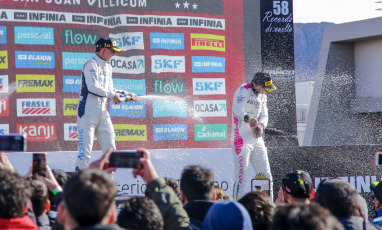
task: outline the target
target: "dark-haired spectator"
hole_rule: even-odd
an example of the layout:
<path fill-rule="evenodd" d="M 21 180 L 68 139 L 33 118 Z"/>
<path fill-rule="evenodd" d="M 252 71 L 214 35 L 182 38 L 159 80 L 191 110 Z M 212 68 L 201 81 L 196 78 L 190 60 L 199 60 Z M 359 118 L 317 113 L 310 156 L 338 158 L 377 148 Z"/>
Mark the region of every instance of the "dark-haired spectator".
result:
<path fill-rule="evenodd" d="M 344 229 L 341 223 L 326 209 L 315 203 L 312 203 L 308 205 L 302 204 L 297 204 L 281 205 L 277 207 L 270 230 L 342 230 Z"/>
<path fill-rule="evenodd" d="M 117 220 L 118 225 L 125 229 L 134 230 L 139 230 L 143 229 L 148 230 L 162 230 L 164 227 L 163 219 L 161 215 L 160 211 L 154 202 L 150 198 L 146 197 L 138 197 L 136 198 L 132 198 L 128 200 L 123 204 Z"/>
<path fill-rule="evenodd" d="M 39 180 L 31 180 L 30 183 L 31 188 L 32 192 L 31 199 L 33 210 L 35 214 L 37 222 L 37 226 L 38 225 L 40 230 L 50 230 L 51 228 L 51 224 L 48 216 L 47 213 L 50 209 L 50 205 L 48 189 L 44 182 Z"/>
<path fill-rule="evenodd" d="M 215 192 L 214 185 L 214 175 L 212 171 L 203 167 L 195 165 L 191 165 L 184 168 L 181 175 L 180 184 L 182 202 L 187 213 L 190 219 L 192 227 L 195 229 L 201 229 L 204 219 L 209 209 L 212 205 Z"/>
<path fill-rule="evenodd" d="M 382 183 L 380 182 L 375 182 L 370 185 L 370 188 L 373 194 L 373 200 L 374 210 L 376 211 L 376 215 L 371 221 L 371 223 L 380 226 L 382 226 Z"/>
<path fill-rule="evenodd" d="M 223 189 L 218 186 L 214 186 L 215 195 L 215 199 L 216 201 L 221 200 L 225 199 L 224 198 L 224 193 Z"/>
<path fill-rule="evenodd" d="M 238 202 L 242 204 L 248 211 L 252 221 L 252 225 L 254 230 L 267 230 L 271 225 L 275 207 L 274 203 L 272 201 L 268 195 L 262 192 L 257 191 L 255 192 L 251 192 L 242 197 Z"/>
<path fill-rule="evenodd" d="M 172 178 L 164 177 L 166 184 L 171 187 L 176 195 L 178 196 L 179 200 L 181 200 L 180 189 L 180 185 L 178 181 Z"/>

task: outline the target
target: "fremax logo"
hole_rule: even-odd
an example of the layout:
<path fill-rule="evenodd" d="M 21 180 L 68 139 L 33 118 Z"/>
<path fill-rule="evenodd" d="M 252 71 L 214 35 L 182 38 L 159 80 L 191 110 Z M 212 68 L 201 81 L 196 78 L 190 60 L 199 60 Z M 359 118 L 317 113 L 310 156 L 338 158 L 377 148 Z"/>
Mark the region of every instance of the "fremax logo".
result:
<path fill-rule="evenodd" d="M 0 75 L 0 93 L 7 93 L 8 91 L 8 75 Z"/>
<path fill-rule="evenodd" d="M 110 103 L 110 116 L 113 117 L 125 117 L 138 118 L 142 118 L 146 117 L 146 106 L 145 102 L 138 101 L 134 101 L 118 104 L 120 105 L 115 105 L 111 100 Z"/>
<path fill-rule="evenodd" d="M 227 115 L 227 109 L 226 100 L 195 100 L 194 103 L 194 117 L 226 117 Z"/>
<path fill-rule="evenodd" d="M 0 124 L 0 135 L 9 135 L 9 124 Z"/>
<path fill-rule="evenodd" d="M 14 34 L 15 44 L 23 44 L 42 45 L 54 45 L 54 28 L 50 27 L 31 27 L 15 26 L 14 29 Z"/>
<path fill-rule="evenodd" d="M 0 51 L 0 69 L 8 69 L 8 55 L 7 51 Z"/>
<path fill-rule="evenodd" d="M 93 46 L 100 36 L 100 32 L 101 31 L 92 29 L 76 28 L 62 28 L 61 32 L 62 36 L 62 44 L 65 46 L 69 46 L 67 45 L 74 46 Z"/>
<path fill-rule="evenodd" d="M 80 76 L 64 75 L 63 76 L 63 92 L 68 93 L 76 93 L 80 92 L 81 81 L 81 77 Z"/>
<path fill-rule="evenodd" d="M 56 141 L 57 139 L 57 132 L 56 123 L 31 123 L 29 124 L 17 124 L 17 132 L 20 134 L 26 135 L 27 139 L 27 141 L 36 142 L 52 141 Z"/>
<path fill-rule="evenodd" d="M 176 140 L 187 140 L 188 138 L 187 124 L 156 124 L 158 125 L 153 125 L 153 133 L 154 141 Z"/>
<path fill-rule="evenodd" d="M 41 99 L 35 98 L 37 99 L 17 99 L 17 117 L 36 116 L 56 116 L 56 103 L 55 99 Z"/>
<path fill-rule="evenodd" d="M 184 99 L 179 101 L 154 101 L 153 104 L 153 117 L 187 117 L 187 103 Z"/>
<path fill-rule="evenodd" d="M 226 94 L 226 91 L 225 78 L 193 78 L 193 94 L 196 95 L 213 95 Z"/>
<path fill-rule="evenodd" d="M 156 56 L 152 56 L 152 61 L 151 59 L 152 67 L 151 65 L 152 72 L 158 73 L 167 72 L 173 72 L 184 73 L 185 71 L 185 57 L 183 56 L 172 56 L 158 55 L 154 55 Z"/>
<path fill-rule="evenodd" d="M 177 94 L 186 94 L 187 92 L 186 83 L 186 79 L 184 78 L 167 78 L 159 79 L 153 78 L 152 81 L 152 87 L 154 94 L 170 94 L 168 95 Z"/>
<path fill-rule="evenodd" d="M 143 32 L 125 32 L 127 33 L 113 34 L 109 34 L 109 37 L 113 38 L 117 42 L 117 46 L 122 49 L 122 51 L 137 49 L 142 50 L 144 49 Z"/>
<path fill-rule="evenodd" d="M 147 129 L 146 125 L 142 125 L 122 124 L 114 124 L 115 138 L 116 141 L 147 141 Z"/>
<path fill-rule="evenodd" d="M 8 117 L 9 115 L 9 99 L 7 98 L 0 98 L 0 117 Z"/>
<path fill-rule="evenodd" d="M 70 70 L 82 70 L 82 68 L 85 62 L 90 58 L 94 56 L 94 53 L 90 53 L 70 52 L 62 52 L 62 63 L 63 69 Z"/>
<path fill-rule="evenodd" d="M 169 33 L 151 32 L 150 35 L 150 48 L 153 49 L 178 50 L 184 50 L 184 34 L 182 33 Z"/>
<path fill-rule="evenodd" d="M 225 71 L 225 59 L 224 57 L 206 56 L 192 56 L 192 72 L 195 73 L 224 73 Z"/>
<path fill-rule="evenodd" d="M 55 92 L 55 76 L 53 75 L 16 75 L 17 88 L 17 92 Z"/>
<path fill-rule="evenodd" d="M 77 130 L 77 124 L 75 123 L 65 123 L 64 126 L 64 140 L 67 141 L 77 141 L 79 140 L 79 136 Z"/>
<path fill-rule="evenodd" d="M 0 26 L 0 44 L 7 44 L 7 27 L 5 26 Z"/>
<path fill-rule="evenodd" d="M 55 56 L 54 52 L 50 52 L 28 51 L 15 51 L 15 55 L 16 61 L 15 59 L 16 68 L 38 69 L 54 69 L 55 67 Z"/>
<path fill-rule="evenodd" d="M 113 68 L 113 72 L 118 73 L 133 74 L 137 74 L 144 73 L 145 71 L 145 60 L 143 55 L 141 56 L 124 57 L 118 56 L 113 56 L 110 61 L 110 64 Z"/>

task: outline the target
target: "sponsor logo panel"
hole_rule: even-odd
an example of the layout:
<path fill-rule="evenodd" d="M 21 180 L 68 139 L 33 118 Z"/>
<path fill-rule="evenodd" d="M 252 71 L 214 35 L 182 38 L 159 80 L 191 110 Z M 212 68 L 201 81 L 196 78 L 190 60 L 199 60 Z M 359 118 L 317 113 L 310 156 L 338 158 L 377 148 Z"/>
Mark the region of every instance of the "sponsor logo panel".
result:
<path fill-rule="evenodd" d="M 226 91 L 225 78 L 193 78 L 193 94 L 196 95 L 215 95 L 226 94 Z"/>
<path fill-rule="evenodd" d="M 65 123 L 64 126 L 64 140 L 67 141 L 77 141 L 79 140 L 78 135 L 79 137 L 77 130 L 77 124 L 75 123 Z"/>
<path fill-rule="evenodd" d="M 56 141 L 57 141 L 57 130 L 56 123 L 27 123 L 25 124 L 17 124 L 16 129 L 17 127 L 17 133 L 20 134 L 26 135 L 27 141 L 35 142 Z"/>
<path fill-rule="evenodd" d="M 204 34 L 191 34 L 191 50 L 207 50 L 220 51 L 225 52 L 225 36 L 218 35 Z"/>
<path fill-rule="evenodd" d="M 143 32 L 126 32 L 128 33 L 113 34 L 109 34 L 109 37 L 113 38 L 117 42 L 117 46 L 122 49 L 122 51 L 132 50 L 134 49 L 143 50 L 144 48 Z"/>
<path fill-rule="evenodd" d="M 0 135 L 9 135 L 9 124 L 0 124 Z"/>
<path fill-rule="evenodd" d="M 7 98 L 0 98 L 0 117 L 8 117 L 9 115 L 9 99 Z"/>
<path fill-rule="evenodd" d="M 123 124 L 115 124 L 113 125 L 114 129 L 116 138 L 114 139 L 117 141 L 147 141 L 147 129 L 146 125 L 141 125 Z"/>
<path fill-rule="evenodd" d="M 192 72 L 195 73 L 224 73 L 225 71 L 225 58 L 223 57 L 209 56 L 192 56 Z"/>
<path fill-rule="evenodd" d="M 31 99 L 17 99 L 17 117 L 38 116 L 56 116 L 56 103 L 55 99 L 50 99 L 35 98 Z"/>
<path fill-rule="evenodd" d="M 152 67 L 151 65 L 152 72 L 156 73 L 169 72 L 173 72 L 184 73 L 185 71 L 185 57 L 183 56 L 170 56 L 160 55 L 156 55 L 151 57 L 152 59 Z"/>
<path fill-rule="evenodd" d="M 31 51 L 30 51 L 15 51 L 15 62 L 16 68 L 37 69 L 54 69 L 55 67 L 55 56 L 54 52 Z"/>
<path fill-rule="evenodd" d="M 63 75 L 63 92 L 70 93 L 76 93 L 80 92 L 81 80 L 81 76 L 65 75 Z"/>
<path fill-rule="evenodd" d="M 62 45 L 67 46 L 94 46 L 95 42 L 99 39 L 100 35 L 100 31 L 98 30 L 93 29 L 75 28 L 63 28 L 61 29 L 62 39 Z"/>
<path fill-rule="evenodd" d="M 154 101 L 153 104 L 153 117 L 187 117 L 187 110 L 188 108 L 187 103 L 184 99 L 179 101 Z"/>
<path fill-rule="evenodd" d="M 120 105 L 115 105 L 111 100 L 110 103 L 110 116 L 113 117 L 125 117 L 138 118 L 142 118 L 146 117 L 146 106 L 145 102 L 135 101 L 128 102 L 119 104 Z"/>
<path fill-rule="evenodd" d="M 0 26 L 0 44 L 7 44 L 7 27 L 5 26 Z"/>
<path fill-rule="evenodd" d="M 195 141 L 215 141 L 228 140 L 228 137 L 227 124 L 194 124 Z"/>
<path fill-rule="evenodd" d="M 150 48 L 153 49 L 178 50 L 184 50 L 184 34 L 182 33 L 169 33 L 151 32 L 150 35 Z"/>
<path fill-rule="evenodd" d="M 21 44 L 40 45 L 54 45 L 54 28 L 50 27 L 31 27 L 15 26 L 14 29 L 14 39 L 15 44 Z"/>
<path fill-rule="evenodd" d="M 195 101 L 194 102 L 194 117 L 226 117 L 227 115 L 227 109 L 226 100 L 197 100 Z"/>
<path fill-rule="evenodd" d="M 19 93 L 20 92 L 55 92 L 55 76 L 53 75 L 16 75 L 16 79 L 17 85 L 16 84 L 17 89 L 15 90 Z"/>
<path fill-rule="evenodd" d="M 146 86 L 145 79 L 123 79 L 113 78 L 113 84 L 114 88 L 127 91 L 127 92 L 131 92 L 136 94 L 139 95 L 146 95 Z"/>
<path fill-rule="evenodd" d="M 90 58 L 94 56 L 94 53 L 90 53 L 72 52 L 62 52 L 62 63 L 63 69 L 70 70 L 82 70 L 82 68 L 85 62 Z"/>
<path fill-rule="evenodd" d="M 7 93 L 9 89 L 8 86 L 8 75 L 0 75 L 0 93 Z"/>
<path fill-rule="evenodd" d="M 64 116 L 76 116 L 77 114 L 77 108 L 79 100 L 80 99 L 64 98 L 63 101 Z"/>
<path fill-rule="evenodd" d="M 8 69 L 8 52 L 6 51 L 0 51 L 0 69 Z"/>
<path fill-rule="evenodd" d="M 145 71 L 145 60 L 143 55 L 141 56 L 124 57 L 118 56 L 113 56 L 110 61 L 110 64 L 113 68 L 113 72 L 118 73 L 133 74 L 137 74 L 144 73 Z"/>
<path fill-rule="evenodd" d="M 187 124 L 156 124 L 158 125 L 153 125 L 153 131 L 154 141 L 176 140 L 188 140 Z"/>
<path fill-rule="evenodd" d="M 159 94 L 174 95 L 185 94 L 187 93 L 186 80 L 185 78 L 163 78 L 159 79 L 155 78 L 152 78 L 152 90 L 153 94 Z"/>

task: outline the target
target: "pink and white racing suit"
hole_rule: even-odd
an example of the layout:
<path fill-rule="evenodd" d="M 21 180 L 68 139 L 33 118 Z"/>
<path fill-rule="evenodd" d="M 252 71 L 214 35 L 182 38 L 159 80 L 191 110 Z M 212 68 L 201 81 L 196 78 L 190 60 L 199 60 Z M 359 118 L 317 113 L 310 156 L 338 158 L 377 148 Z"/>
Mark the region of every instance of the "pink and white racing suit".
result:
<path fill-rule="evenodd" d="M 232 119 L 232 138 L 232 150 L 234 162 L 234 176 L 233 197 L 236 201 L 243 196 L 246 185 L 249 168 L 248 167 L 250 161 L 258 179 L 259 178 L 264 178 L 269 179 L 270 193 L 273 198 L 272 187 L 273 185 L 270 167 L 266 148 L 262 137 L 257 138 L 249 124 L 244 121 L 244 116 L 248 115 L 258 120 L 258 126 L 264 129 L 268 123 L 267 95 L 265 94 L 256 93 L 252 90 L 251 83 L 246 83 L 239 87 L 234 94 L 232 109 L 233 114 Z"/>

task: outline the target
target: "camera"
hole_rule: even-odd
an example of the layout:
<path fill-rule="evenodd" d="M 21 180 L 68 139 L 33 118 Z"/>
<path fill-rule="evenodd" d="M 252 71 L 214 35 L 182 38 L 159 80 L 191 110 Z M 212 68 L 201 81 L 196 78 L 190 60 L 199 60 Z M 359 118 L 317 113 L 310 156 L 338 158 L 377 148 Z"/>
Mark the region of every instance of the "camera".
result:
<path fill-rule="evenodd" d="M 46 174 L 46 153 L 44 152 L 40 152 L 42 153 L 33 153 L 32 168 L 33 168 L 32 172 L 32 176 L 33 175 L 37 174 L 41 176 L 45 176 Z"/>
<path fill-rule="evenodd" d="M 26 139 L 24 135 L 20 134 L 12 134 L 8 135 L 0 135 L 0 151 L 7 151 L 18 152 L 25 151 L 26 149 Z"/>
<path fill-rule="evenodd" d="M 144 157 L 142 152 L 134 151 L 114 151 L 116 152 L 112 152 L 109 158 L 109 167 L 126 168 L 130 168 L 141 169 L 144 167 L 143 166 L 139 160 L 139 159 Z"/>

